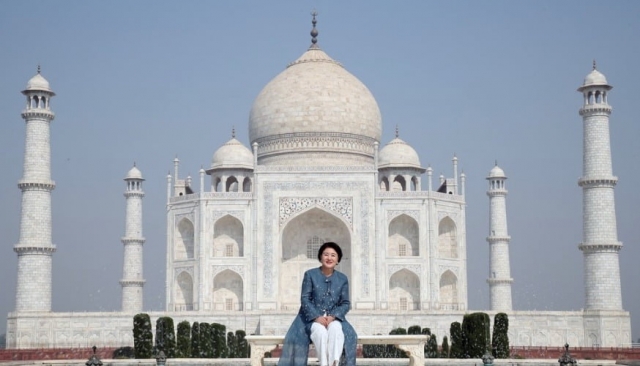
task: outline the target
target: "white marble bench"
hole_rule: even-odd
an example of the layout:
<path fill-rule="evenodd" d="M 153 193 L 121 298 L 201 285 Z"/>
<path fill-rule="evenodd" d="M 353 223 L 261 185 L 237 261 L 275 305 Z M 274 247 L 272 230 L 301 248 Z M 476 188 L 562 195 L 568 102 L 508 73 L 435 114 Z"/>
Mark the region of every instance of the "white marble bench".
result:
<path fill-rule="evenodd" d="M 385 344 L 394 345 L 405 352 L 409 358 L 409 366 L 423 366 L 425 361 L 424 354 L 424 347 L 428 339 L 428 335 L 368 335 L 368 336 L 358 336 L 357 344 L 378 345 Z M 285 336 L 259 335 L 248 335 L 245 337 L 251 348 L 251 366 L 263 366 L 264 354 L 272 350 L 277 346 L 283 343 Z"/>

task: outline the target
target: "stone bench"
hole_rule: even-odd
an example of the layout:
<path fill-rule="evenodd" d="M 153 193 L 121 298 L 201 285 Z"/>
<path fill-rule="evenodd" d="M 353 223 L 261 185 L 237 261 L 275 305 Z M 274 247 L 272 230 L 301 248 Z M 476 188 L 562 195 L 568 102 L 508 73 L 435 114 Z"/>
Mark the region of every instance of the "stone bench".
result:
<path fill-rule="evenodd" d="M 423 366 L 425 361 L 424 354 L 424 347 L 428 339 L 428 335 L 368 335 L 368 336 L 358 336 L 357 344 L 366 345 L 393 345 L 405 352 L 409 358 L 409 366 Z M 265 353 L 271 351 L 277 346 L 282 344 L 284 340 L 284 336 L 266 335 L 247 335 L 245 338 L 251 347 L 250 366 L 264 366 L 263 360 Z"/>

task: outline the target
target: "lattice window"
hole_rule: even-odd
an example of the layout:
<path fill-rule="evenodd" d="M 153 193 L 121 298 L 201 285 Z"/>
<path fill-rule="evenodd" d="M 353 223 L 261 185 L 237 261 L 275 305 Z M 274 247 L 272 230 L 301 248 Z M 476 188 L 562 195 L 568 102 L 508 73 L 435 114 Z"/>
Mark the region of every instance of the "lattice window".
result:
<path fill-rule="evenodd" d="M 408 310 L 408 299 L 405 297 L 401 297 L 399 300 L 399 309 L 402 310 Z"/>
<path fill-rule="evenodd" d="M 406 243 L 401 243 L 400 245 L 399 243 L 398 255 L 401 256 L 407 256 L 407 247 Z"/>
<path fill-rule="evenodd" d="M 307 258 L 313 259 L 317 257 L 317 253 L 321 246 L 324 242 L 323 240 L 316 236 L 313 236 L 312 238 L 307 241 Z"/>
<path fill-rule="evenodd" d="M 225 248 L 225 256 L 228 257 L 233 257 L 233 244 L 227 244 Z"/>
<path fill-rule="evenodd" d="M 233 299 L 229 298 L 226 298 L 225 301 L 225 310 L 233 310 Z"/>

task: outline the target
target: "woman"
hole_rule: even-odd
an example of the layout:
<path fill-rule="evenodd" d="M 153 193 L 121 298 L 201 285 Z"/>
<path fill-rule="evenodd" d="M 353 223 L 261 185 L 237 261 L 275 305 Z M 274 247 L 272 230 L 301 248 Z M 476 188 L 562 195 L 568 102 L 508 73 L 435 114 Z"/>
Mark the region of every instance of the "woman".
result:
<path fill-rule="evenodd" d="M 356 333 L 345 317 L 350 307 L 348 278 L 342 273 L 334 269 L 342 258 L 342 250 L 336 243 L 326 242 L 320 248 L 317 256 L 321 264 L 320 268 L 314 268 L 305 272 L 302 284 L 300 309 L 285 337 L 282 353 L 277 366 L 306 366 L 309 347 L 310 342 L 314 343 L 319 361 L 321 366 L 335 366 L 339 365 L 356 366 Z"/>

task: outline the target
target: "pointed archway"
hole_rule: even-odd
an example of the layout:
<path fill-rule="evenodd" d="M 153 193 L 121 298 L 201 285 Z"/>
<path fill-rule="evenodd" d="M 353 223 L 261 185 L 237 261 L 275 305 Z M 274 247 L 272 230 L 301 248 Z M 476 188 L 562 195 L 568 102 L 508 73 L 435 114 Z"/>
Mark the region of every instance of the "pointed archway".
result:
<path fill-rule="evenodd" d="M 281 309 L 298 309 L 300 305 L 300 291 L 303 275 L 306 270 L 319 266 L 317 251 L 324 242 L 331 241 L 336 242 L 342 249 L 343 257 L 336 269 L 351 278 L 351 234 L 349 228 L 341 219 L 330 213 L 319 208 L 313 208 L 299 214 L 288 222 L 282 231 L 281 238 L 281 258 L 279 276 L 279 284 L 278 299 Z"/>

